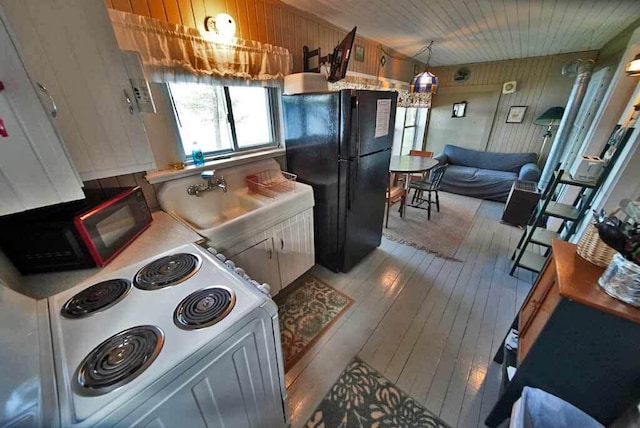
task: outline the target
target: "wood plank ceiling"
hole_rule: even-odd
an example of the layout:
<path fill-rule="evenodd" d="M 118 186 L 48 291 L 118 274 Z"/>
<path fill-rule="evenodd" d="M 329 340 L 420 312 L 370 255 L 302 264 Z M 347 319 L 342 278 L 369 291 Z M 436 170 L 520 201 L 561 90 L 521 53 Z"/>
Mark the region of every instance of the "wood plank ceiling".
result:
<path fill-rule="evenodd" d="M 531 57 L 599 49 L 616 35 L 640 17 L 640 0 L 370 0 L 282 0 L 288 4 L 317 16 L 345 29 L 357 26 L 359 35 L 372 39 L 397 50 L 411 57 L 430 41 L 434 40 L 433 53 L 430 64 L 434 66 L 482 62 Z M 415 57 L 420 61 L 427 62 L 427 53 Z"/>

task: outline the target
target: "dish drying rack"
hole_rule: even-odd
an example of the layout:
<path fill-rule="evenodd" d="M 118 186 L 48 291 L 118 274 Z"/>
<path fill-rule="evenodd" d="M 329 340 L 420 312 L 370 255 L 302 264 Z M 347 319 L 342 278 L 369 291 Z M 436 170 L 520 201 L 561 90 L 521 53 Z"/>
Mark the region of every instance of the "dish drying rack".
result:
<path fill-rule="evenodd" d="M 264 195 L 271 198 L 275 198 L 279 194 L 294 191 L 297 175 L 276 169 L 268 169 L 245 177 L 245 180 L 250 190 Z"/>

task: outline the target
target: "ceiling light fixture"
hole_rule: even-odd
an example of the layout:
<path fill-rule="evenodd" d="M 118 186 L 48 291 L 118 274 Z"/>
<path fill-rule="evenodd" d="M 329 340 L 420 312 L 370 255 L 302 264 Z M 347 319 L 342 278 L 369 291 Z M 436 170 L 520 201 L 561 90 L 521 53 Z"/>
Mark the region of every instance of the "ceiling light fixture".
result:
<path fill-rule="evenodd" d="M 627 75 L 630 76 L 640 76 L 640 54 L 639 54 L 635 56 L 635 57 L 632 61 L 628 62 L 626 67 L 625 70 Z"/>
<path fill-rule="evenodd" d="M 428 55 L 426 64 L 424 72 L 418 74 L 414 77 L 410 86 L 411 93 L 429 93 L 433 94 L 437 91 L 438 83 L 438 78 L 434 74 L 429 71 L 429 65 L 432 53 L 432 49 L 433 41 L 427 46 Z"/>
<path fill-rule="evenodd" d="M 234 18 L 228 14 L 222 13 L 215 16 L 207 16 L 204 23 L 206 31 L 214 32 L 221 36 L 225 38 L 232 38 L 235 36 L 236 28 L 236 24 Z"/>

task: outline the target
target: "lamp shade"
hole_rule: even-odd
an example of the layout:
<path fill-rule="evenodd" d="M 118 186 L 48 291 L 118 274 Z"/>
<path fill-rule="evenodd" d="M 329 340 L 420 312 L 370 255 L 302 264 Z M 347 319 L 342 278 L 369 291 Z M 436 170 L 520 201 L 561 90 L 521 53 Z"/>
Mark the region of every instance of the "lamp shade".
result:
<path fill-rule="evenodd" d="M 640 76 L 640 54 L 637 54 L 634 59 L 628 63 L 625 69 L 627 75 L 632 76 Z"/>
<path fill-rule="evenodd" d="M 552 107 L 547 110 L 541 115 L 535 119 L 533 123 L 536 125 L 547 126 L 557 126 L 560 124 L 564 111 L 564 107 Z"/>
<path fill-rule="evenodd" d="M 422 93 L 426 92 L 435 93 L 437 89 L 438 83 L 438 79 L 435 75 L 428 71 L 424 71 L 414 77 L 410 86 L 410 91 L 414 93 Z"/>

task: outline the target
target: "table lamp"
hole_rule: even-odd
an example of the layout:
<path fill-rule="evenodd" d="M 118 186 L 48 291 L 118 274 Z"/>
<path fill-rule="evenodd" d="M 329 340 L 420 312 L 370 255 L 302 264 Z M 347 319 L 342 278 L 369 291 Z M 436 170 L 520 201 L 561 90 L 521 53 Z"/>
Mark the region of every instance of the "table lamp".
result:
<path fill-rule="evenodd" d="M 533 121 L 535 125 L 543 126 L 547 126 L 547 130 L 544 135 L 543 143 L 539 153 L 538 162 L 540 160 L 547 144 L 549 140 L 552 135 L 552 131 L 553 127 L 557 127 L 561 122 L 564 111 L 564 107 L 551 107 Z"/>

